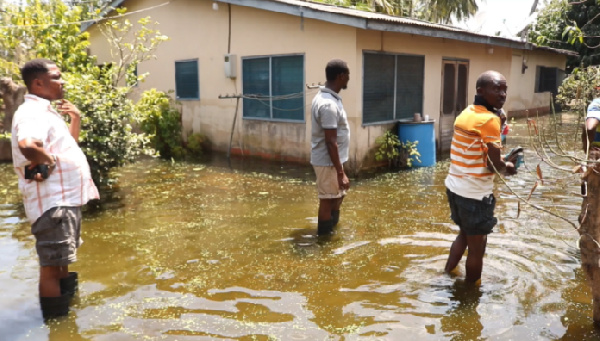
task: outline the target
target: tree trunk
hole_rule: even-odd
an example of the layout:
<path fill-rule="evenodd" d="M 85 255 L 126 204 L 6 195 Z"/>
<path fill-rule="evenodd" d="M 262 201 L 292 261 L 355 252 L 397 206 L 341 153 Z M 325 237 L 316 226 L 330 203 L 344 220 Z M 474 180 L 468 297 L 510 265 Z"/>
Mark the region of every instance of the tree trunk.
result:
<path fill-rule="evenodd" d="M 588 284 L 592 287 L 593 307 L 593 316 L 594 324 L 600 326 L 600 165 L 597 163 L 589 163 L 588 168 L 582 179 L 587 182 L 587 195 L 583 201 L 579 222 L 581 222 L 579 247 L 580 247 L 582 267 L 586 273 L 588 280 Z M 590 160 L 600 160 L 600 152 L 594 151 L 590 151 Z"/>
<path fill-rule="evenodd" d="M 534 0 L 533 4 L 530 11 L 530 16 L 536 12 L 538 5 L 539 0 L 538 2 L 538 0 Z"/>
<path fill-rule="evenodd" d="M 0 78 L 0 96 L 4 103 L 4 118 L 2 122 L 2 127 L 0 127 L 0 131 L 10 131 L 14 114 L 19 106 L 24 100 L 24 96 L 26 92 L 26 88 L 13 82 L 10 78 Z M 10 140 L 0 139 L 0 161 L 8 161 L 12 160 L 11 144 Z"/>

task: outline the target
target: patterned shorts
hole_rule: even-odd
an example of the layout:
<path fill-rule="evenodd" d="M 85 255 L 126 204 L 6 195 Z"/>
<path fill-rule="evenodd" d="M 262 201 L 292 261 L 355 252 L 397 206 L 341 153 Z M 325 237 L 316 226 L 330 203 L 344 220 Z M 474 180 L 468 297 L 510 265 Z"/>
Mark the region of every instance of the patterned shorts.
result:
<path fill-rule="evenodd" d="M 80 235 L 81 227 L 81 207 L 56 207 L 46 211 L 31 227 L 31 231 L 36 239 L 36 248 L 39 258 L 40 266 L 65 266 L 77 260 L 76 251 L 81 243 Z"/>

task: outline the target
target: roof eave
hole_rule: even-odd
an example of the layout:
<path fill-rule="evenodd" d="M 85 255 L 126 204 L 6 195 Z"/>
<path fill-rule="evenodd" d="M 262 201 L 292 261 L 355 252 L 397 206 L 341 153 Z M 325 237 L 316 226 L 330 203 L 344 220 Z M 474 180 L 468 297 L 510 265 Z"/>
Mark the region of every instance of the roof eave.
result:
<path fill-rule="evenodd" d="M 334 13 L 322 11 L 305 6 L 266 0 L 215 0 L 222 3 L 226 3 L 239 6 L 249 7 L 287 14 L 305 18 L 318 20 L 332 23 L 345 25 L 366 30 L 370 30 L 411 34 L 429 37 L 450 39 L 455 40 L 523 50 L 535 50 L 541 48 L 536 45 L 531 43 L 518 41 L 506 38 L 483 35 L 448 26 L 448 29 L 442 29 L 424 26 L 396 23 L 385 20 L 356 17 L 340 13 Z M 573 52 L 549 48 L 542 48 L 545 50 L 564 55 L 569 55 Z"/>
<path fill-rule="evenodd" d="M 104 18 L 108 13 L 112 11 L 116 8 L 120 6 L 125 0 L 113 0 L 111 3 L 103 8 L 99 15 L 100 18 Z M 85 32 L 88 28 L 99 22 L 99 21 L 103 19 L 99 19 L 95 21 L 84 22 L 81 26 L 80 28 L 81 32 Z"/>

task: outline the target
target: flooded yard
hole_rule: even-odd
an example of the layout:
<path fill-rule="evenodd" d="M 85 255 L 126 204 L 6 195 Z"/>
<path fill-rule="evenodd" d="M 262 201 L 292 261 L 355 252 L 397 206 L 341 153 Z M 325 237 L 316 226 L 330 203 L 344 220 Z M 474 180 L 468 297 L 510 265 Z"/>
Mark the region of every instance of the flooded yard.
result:
<path fill-rule="evenodd" d="M 79 261 L 70 267 L 80 275 L 80 291 L 66 320 L 44 325 L 37 300 L 37 259 L 29 225 L 25 220 L 16 186 L 16 177 L 8 163 L 0 166 L 0 340 L 20 340 L 182 340 L 600 340 L 600 333 L 593 328 L 591 298 L 580 264 L 576 230 L 561 220 L 522 205 L 519 213 L 515 196 L 500 182 L 497 187 L 499 223 L 489 237 L 481 287 L 464 286 L 464 257 L 457 277 L 442 273 L 450 245 L 459 229 L 451 223 L 443 182 L 449 165 L 445 160 L 435 167 L 381 175 L 355 182 L 342 208 L 338 234 L 330 242 L 321 242 L 310 236 L 316 229 L 317 200 L 312 169 L 293 165 L 283 165 L 268 169 L 146 160 L 119 170 L 121 176 L 115 199 L 106 210 L 85 215 Z M 575 222 L 581 206 L 578 178 L 543 167 L 547 181 L 534 192 L 532 200 Z M 529 171 L 506 180 L 516 192 L 526 197 L 535 180 L 536 157 L 526 150 Z M 528 145 L 527 129 L 520 120 L 509 137 L 509 146 Z M 573 141 L 574 128 L 567 124 L 560 131 Z"/>

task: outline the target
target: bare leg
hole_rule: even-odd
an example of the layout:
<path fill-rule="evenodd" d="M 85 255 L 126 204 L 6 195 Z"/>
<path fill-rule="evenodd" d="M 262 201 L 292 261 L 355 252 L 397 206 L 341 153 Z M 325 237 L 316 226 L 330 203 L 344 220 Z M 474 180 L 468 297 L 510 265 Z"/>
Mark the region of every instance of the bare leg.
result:
<path fill-rule="evenodd" d="M 462 257 L 467 247 L 467 237 L 465 233 L 461 230 L 458 236 L 457 236 L 450 249 L 450 253 L 445 267 L 445 272 L 449 273 L 456 268 Z"/>
<path fill-rule="evenodd" d="M 41 266 L 40 269 L 39 292 L 40 297 L 57 297 L 61 296 L 60 279 L 68 276 L 68 266 Z"/>
<path fill-rule="evenodd" d="M 320 199 L 319 202 L 318 221 L 327 221 L 331 220 L 331 212 L 334 206 L 337 199 Z"/>
<path fill-rule="evenodd" d="M 466 282 L 474 282 L 478 281 L 481 277 L 482 270 L 483 264 L 483 257 L 485 253 L 487 241 L 487 235 L 478 235 L 474 236 L 467 236 L 468 253 L 466 263 Z"/>
<path fill-rule="evenodd" d="M 339 211 L 341 206 L 344 199 L 344 197 L 340 197 L 342 198 L 335 199 L 335 202 L 332 209 L 335 210 Z"/>

